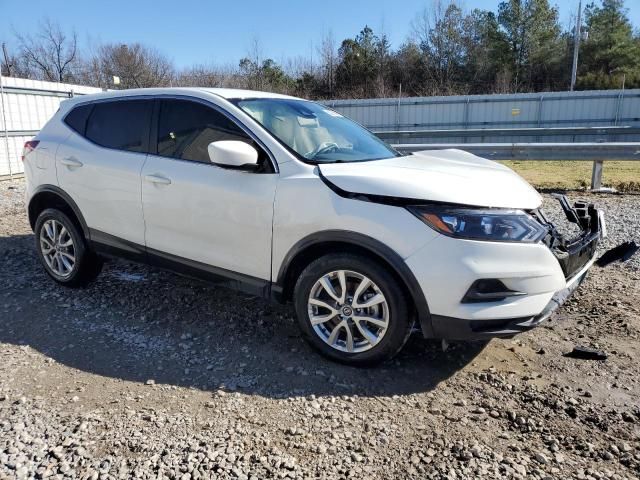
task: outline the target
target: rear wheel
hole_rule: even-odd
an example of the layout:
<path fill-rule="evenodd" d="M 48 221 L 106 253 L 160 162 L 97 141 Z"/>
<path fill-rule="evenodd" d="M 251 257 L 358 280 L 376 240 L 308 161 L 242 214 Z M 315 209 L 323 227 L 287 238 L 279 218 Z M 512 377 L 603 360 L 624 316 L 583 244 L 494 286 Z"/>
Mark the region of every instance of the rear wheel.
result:
<path fill-rule="evenodd" d="M 103 261 L 88 249 L 82 233 L 73 221 L 62 211 L 55 209 L 46 209 L 38 216 L 35 226 L 36 246 L 41 261 L 47 273 L 57 282 L 65 286 L 76 287 L 84 286 L 95 278 L 101 272 Z"/>
<path fill-rule="evenodd" d="M 404 345 L 411 331 L 411 323 L 406 295 L 393 275 L 384 268 L 366 257 L 352 254 L 336 254 L 325 256 L 312 262 L 301 274 L 295 286 L 294 297 L 297 316 L 302 331 L 312 346 L 329 358 L 352 365 L 369 365 L 392 358 Z"/>

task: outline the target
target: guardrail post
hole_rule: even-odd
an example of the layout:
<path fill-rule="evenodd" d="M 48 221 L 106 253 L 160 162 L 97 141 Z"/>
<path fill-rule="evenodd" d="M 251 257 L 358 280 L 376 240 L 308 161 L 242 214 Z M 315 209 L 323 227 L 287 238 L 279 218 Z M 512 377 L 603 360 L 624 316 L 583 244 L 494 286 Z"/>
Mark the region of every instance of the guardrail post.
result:
<path fill-rule="evenodd" d="M 537 126 L 541 128 L 542 121 L 543 103 L 544 99 L 544 95 L 540 95 L 539 100 L 537 116 Z"/>
<path fill-rule="evenodd" d="M 468 129 L 469 125 L 469 118 L 470 100 L 468 96 L 467 96 L 465 104 L 464 113 L 464 121 L 463 123 L 464 129 Z M 463 143 L 467 143 L 467 136 L 463 136 Z"/>
<path fill-rule="evenodd" d="M 400 106 L 402 91 L 402 84 L 400 84 L 399 87 L 399 91 L 396 106 L 396 130 L 400 131 Z M 398 142 L 400 142 L 400 138 L 398 136 Z"/>
<path fill-rule="evenodd" d="M 591 182 L 591 189 L 596 191 L 602 189 L 602 178 L 603 164 L 603 160 L 594 160 L 593 165 L 592 175 Z"/>

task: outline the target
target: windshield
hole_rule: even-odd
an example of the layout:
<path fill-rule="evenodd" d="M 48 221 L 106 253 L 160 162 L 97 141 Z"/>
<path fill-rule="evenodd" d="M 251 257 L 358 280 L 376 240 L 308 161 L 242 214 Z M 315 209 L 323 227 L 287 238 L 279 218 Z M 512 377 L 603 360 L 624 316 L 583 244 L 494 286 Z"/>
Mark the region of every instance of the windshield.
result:
<path fill-rule="evenodd" d="M 292 99 L 259 98 L 253 99 L 234 100 L 234 103 L 263 126 L 274 136 L 304 160 L 316 163 L 350 162 L 374 160 L 399 156 L 399 153 L 383 142 L 370 132 L 356 123 L 346 118 L 339 113 L 314 102 Z"/>

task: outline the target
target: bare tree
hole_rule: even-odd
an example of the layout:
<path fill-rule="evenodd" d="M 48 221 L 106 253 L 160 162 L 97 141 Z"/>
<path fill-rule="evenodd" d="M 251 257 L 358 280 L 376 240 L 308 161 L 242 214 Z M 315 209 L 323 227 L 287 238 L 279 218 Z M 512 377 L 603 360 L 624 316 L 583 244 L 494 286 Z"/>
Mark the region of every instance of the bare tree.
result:
<path fill-rule="evenodd" d="M 392 95 L 392 89 L 389 81 L 391 62 L 391 46 L 385 31 L 384 18 L 377 33 L 377 38 L 375 44 L 375 53 L 376 73 L 374 81 L 374 88 L 373 90 L 376 97 L 381 97 L 383 98 Z"/>
<path fill-rule="evenodd" d="M 2 59 L 0 62 L 0 73 L 4 76 L 11 76 L 25 78 L 31 78 L 36 76 L 34 71 L 26 65 L 23 58 L 19 55 L 14 54 L 4 41 L 2 44 Z"/>
<path fill-rule="evenodd" d="M 335 86 L 335 78 L 336 66 L 338 62 L 338 58 L 336 44 L 332 31 L 330 29 L 327 33 L 323 34 L 318 51 L 321 61 L 321 65 L 323 80 L 326 86 L 328 95 L 330 98 L 334 96 Z"/>
<path fill-rule="evenodd" d="M 263 78 L 261 66 L 263 62 L 263 54 L 259 36 L 254 36 L 251 40 L 249 48 L 246 57 L 242 58 L 239 63 L 240 71 L 245 80 L 247 88 L 255 90 L 261 90 L 263 86 Z"/>
<path fill-rule="evenodd" d="M 310 73 L 312 69 L 309 62 L 309 57 L 301 55 L 297 55 L 297 56 L 281 58 L 280 63 L 285 73 L 290 76 L 294 78 L 298 78 L 302 75 L 306 73 Z"/>
<path fill-rule="evenodd" d="M 97 52 L 91 56 L 85 64 L 83 71 L 83 78 L 85 83 L 106 88 L 138 88 L 168 86 L 172 85 L 175 73 L 173 63 L 165 56 L 156 50 L 138 43 L 128 44 L 108 44 L 98 47 Z M 113 77 L 117 77 L 121 80 L 119 85 L 113 85 Z"/>
<path fill-rule="evenodd" d="M 78 54 L 77 45 L 77 36 L 75 30 L 68 33 L 64 32 L 58 24 L 48 19 L 41 23 L 38 35 L 23 35 L 16 33 L 20 52 L 20 56 L 27 70 L 32 70 L 39 79 L 57 82 L 68 82 L 74 78 L 74 67 L 77 61 Z"/>
<path fill-rule="evenodd" d="M 426 7 L 416 18 L 412 25 L 414 37 L 424 55 L 426 66 L 425 71 L 429 77 L 432 88 L 431 94 L 446 94 L 463 93 L 457 91 L 455 79 L 459 78 L 461 67 L 465 57 L 465 52 L 463 39 L 464 33 L 464 14 L 456 0 L 432 0 L 430 7 Z"/>
<path fill-rule="evenodd" d="M 244 87 L 244 81 L 239 74 L 238 69 L 230 65 L 222 66 L 212 64 L 208 65 L 196 65 L 180 72 L 176 79 L 176 86 L 218 87 L 227 88 L 240 88 Z"/>
<path fill-rule="evenodd" d="M 4 76 L 12 76 L 12 70 L 14 66 L 15 62 L 15 58 L 10 56 L 7 50 L 6 43 L 2 41 L 2 61 L 0 64 L 0 74 Z"/>

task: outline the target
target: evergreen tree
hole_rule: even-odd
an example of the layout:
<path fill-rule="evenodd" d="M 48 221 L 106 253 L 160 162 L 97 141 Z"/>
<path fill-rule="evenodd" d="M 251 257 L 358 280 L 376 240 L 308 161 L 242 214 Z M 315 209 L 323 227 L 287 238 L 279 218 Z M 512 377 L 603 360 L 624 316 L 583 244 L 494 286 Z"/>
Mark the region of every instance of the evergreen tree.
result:
<path fill-rule="evenodd" d="M 560 27 L 558 21 L 558 13 L 556 7 L 551 7 L 548 0 L 509 0 L 500 3 L 498 19 L 509 47 L 509 60 L 506 66 L 512 74 L 513 80 L 513 87 L 515 91 L 543 90 L 552 89 L 556 83 L 561 83 L 563 69 L 565 69 L 566 50 L 563 46 Z"/>
<path fill-rule="evenodd" d="M 464 35 L 465 49 L 467 53 L 463 70 L 463 79 L 469 86 L 469 93 L 483 93 L 497 91 L 496 82 L 503 72 L 510 59 L 509 48 L 505 33 L 500 29 L 496 15 L 492 12 L 483 10 L 475 9 L 465 18 Z"/>
<path fill-rule="evenodd" d="M 527 6 L 529 13 L 529 25 L 526 38 L 527 50 L 527 80 L 529 89 L 535 91 L 542 91 L 551 90 L 557 85 L 561 88 L 568 84 L 568 75 L 570 71 L 567 66 L 567 51 L 562 40 L 557 8 L 551 7 L 548 0 L 530 0 Z"/>
<path fill-rule="evenodd" d="M 579 76 L 578 86 L 583 89 L 600 88 L 619 88 L 622 83 L 622 78 L 626 77 L 628 87 L 634 87 L 640 85 L 640 47 L 638 38 L 634 38 L 632 26 L 629 20 L 623 0 L 602 0 L 601 6 L 592 3 L 585 9 L 585 15 L 588 38 L 582 45 L 580 53 Z"/>
<path fill-rule="evenodd" d="M 354 39 L 345 39 L 338 51 L 339 61 L 336 71 L 336 81 L 338 90 L 351 95 L 357 98 L 371 96 L 375 90 L 375 81 L 379 71 L 379 60 L 387 55 L 389 47 L 386 37 L 381 40 L 370 27 L 366 26 Z"/>

